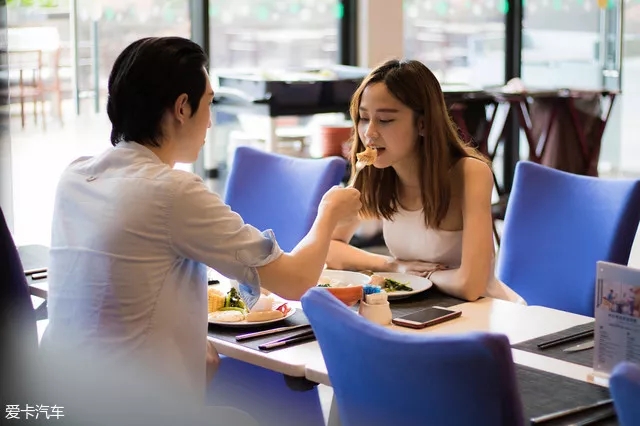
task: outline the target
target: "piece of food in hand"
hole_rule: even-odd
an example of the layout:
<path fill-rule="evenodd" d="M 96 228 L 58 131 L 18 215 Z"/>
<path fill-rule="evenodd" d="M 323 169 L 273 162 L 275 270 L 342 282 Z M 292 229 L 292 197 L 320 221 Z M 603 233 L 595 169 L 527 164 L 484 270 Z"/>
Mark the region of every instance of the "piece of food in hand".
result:
<path fill-rule="evenodd" d="M 356 154 L 357 160 L 358 161 L 363 163 L 366 165 L 372 165 L 375 161 L 377 157 L 377 153 L 376 149 L 372 148 L 371 146 L 367 146 L 365 150 L 361 152 Z"/>
<path fill-rule="evenodd" d="M 273 307 L 274 301 L 272 296 L 266 296 L 261 294 L 259 298 L 251 309 L 251 312 L 268 311 L 274 310 L 273 309 Z"/>
<path fill-rule="evenodd" d="M 283 318 L 284 314 L 280 311 L 276 310 L 270 311 L 261 311 L 251 312 L 246 315 L 246 322 L 259 322 L 273 320 Z"/>
<path fill-rule="evenodd" d="M 241 321 L 245 319 L 245 315 L 241 312 L 237 310 L 220 310 L 209 314 L 209 319 L 219 322 L 237 322 Z"/>
<path fill-rule="evenodd" d="M 225 301 L 225 294 L 216 288 L 212 287 L 207 287 L 208 307 L 208 313 L 214 312 L 224 307 Z"/>

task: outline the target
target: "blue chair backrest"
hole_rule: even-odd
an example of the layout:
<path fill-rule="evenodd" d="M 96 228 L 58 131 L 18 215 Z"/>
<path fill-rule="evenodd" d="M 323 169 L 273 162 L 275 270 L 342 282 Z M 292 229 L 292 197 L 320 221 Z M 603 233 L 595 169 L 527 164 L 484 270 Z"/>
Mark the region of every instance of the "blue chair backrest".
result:
<path fill-rule="evenodd" d="M 4 353 L 3 358 L 2 371 L 7 373 L 3 379 L 3 391 L 7 390 L 6 399 L 25 397 L 34 385 L 32 375 L 35 366 L 33 362 L 38 351 L 38 342 L 36 317 L 24 271 L 18 252 L 1 208 L 0 211 L 0 344 Z"/>
<path fill-rule="evenodd" d="M 607 261 L 620 264 L 627 264 L 640 216 L 640 180 L 608 179 L 576 175 L 528 162 L 518 162 L 516 169 L 513 188 L 508 201 L 498 263 L 497 276 L 518 293 L 531 305 L 540 305 L 594 317 L 594 307 L 596 268 L 596 261 Z"/>
<path fill-rule="evenodd" d="M 341 423 L 345 426 L 412 425 L 434 425 L 517 426 L 523 424 L 523 416 L 508 339 L 502 335 L 479 333 L 434 336 L 426 333 L 403 333 L 382 327 L 368 321 L 352 311 L 322 288 L 311 288 L 302 298 L 303 310 L 309 319 L 320 346 L 337 402 Z"/>
<path fill-rule="evenodd" d="M 337 157 L 318 159 L 304 159 L 269 153 L 242 146 L 236 149 L 232 168 L 228 178 L 225 196 L 226 203 L 248 223 L 261 230 L 272 229 L 281 248 L 286 251 L 291 251 L 307 233 L 315 220 L 321 198 L 331 187 L 339 184 L 345 175 L 347 164 L 345 159 Z"/>
<path fill-rule="evenodd" d="M 621 426 L 634 426 L 640 424 L 640 365 L 627 362 L 623 362 L 615 366 L 610 377 L 609 385 L 618 419 Z"/>

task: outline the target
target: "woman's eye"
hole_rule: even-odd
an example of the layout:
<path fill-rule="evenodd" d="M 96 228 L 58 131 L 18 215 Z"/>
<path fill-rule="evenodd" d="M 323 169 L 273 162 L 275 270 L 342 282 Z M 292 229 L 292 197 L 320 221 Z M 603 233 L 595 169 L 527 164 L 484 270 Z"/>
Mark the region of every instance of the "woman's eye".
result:
<path fill-rule="evenodd" d="M 395 120 L 390 119 L 386 120 L 381 120 L 383 119 L 379 120 L 381 124 L 382 123 L 385 124 L 393 122 Z"/>
<path fill-rule="evenodd" d="M 367 122 L 370 120 L 368 119 L 370 118 L 360 117 L 360 121 L 363 122 Z"/>

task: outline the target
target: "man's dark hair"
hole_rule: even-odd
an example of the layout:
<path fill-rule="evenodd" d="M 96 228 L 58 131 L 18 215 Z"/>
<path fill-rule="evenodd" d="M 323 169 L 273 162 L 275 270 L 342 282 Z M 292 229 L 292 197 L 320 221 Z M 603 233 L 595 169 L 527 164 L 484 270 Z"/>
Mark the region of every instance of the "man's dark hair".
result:
<path fill-rule="evenodd" d="M 208 60 L 207 56 L 199 45 L 190 40 L 178 37 L 148 37 L 134 42 L 124 49 L 115 61 L 108 82 L 108 92 L 107 113 L 112 124 L 111 141 L 113 146 L 123 141 L 134 141 L 144 145 L 158 146 L 162 134 L 160 124 L 165 111 L 173 107 L 176 98 L 186 92 L 193 116 L 196 112 L 206 88 L 206 76 L 202 68 L 207 66 Z"/>

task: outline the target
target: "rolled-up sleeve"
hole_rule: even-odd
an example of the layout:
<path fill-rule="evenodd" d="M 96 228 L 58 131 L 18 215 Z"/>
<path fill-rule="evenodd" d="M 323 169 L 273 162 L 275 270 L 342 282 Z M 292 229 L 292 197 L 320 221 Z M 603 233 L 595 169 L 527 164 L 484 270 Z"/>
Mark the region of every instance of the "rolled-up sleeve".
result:
<path fill-rule="evenodd" d="M 169 226 L 172 244 L 178 255 L 204 263 L 226 276 L 240 282 L 240 291 L 246 302 L 252 306 L 260 295 L 260 281 L 256 268 L 263 266 L 277 259 L 283 252 L 277 243 L 274 233 L 270 230 L 261 231 L 250 225 L 244 223 L 241 217 L 230 209 L 217 194 L 211 192 L 200 178 L 192 175 L 184 177 L 176 188 L 169 215 Z"/>

